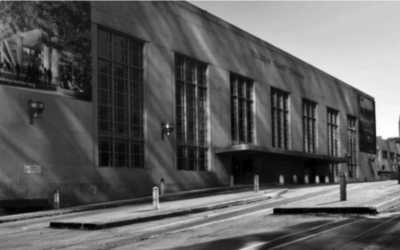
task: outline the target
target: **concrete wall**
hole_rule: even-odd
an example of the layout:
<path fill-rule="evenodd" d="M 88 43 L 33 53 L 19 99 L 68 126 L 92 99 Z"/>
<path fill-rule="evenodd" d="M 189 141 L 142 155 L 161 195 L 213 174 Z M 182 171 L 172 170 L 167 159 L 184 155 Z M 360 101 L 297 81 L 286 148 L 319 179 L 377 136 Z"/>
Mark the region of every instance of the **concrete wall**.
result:
<path fill-rule="evenodd" d="M 290 151 L 303 151 L 302 112 L 301 104 L 304 97 L 318 103 L 318 154 L 328 155 L 326 118 L 327 106 L 340 111 L 340 156 L 347 154 L 347 114 L 358 117 L 358 90 L 257 38 L 185 2 L 92 2 L 93 103 L 69 98 L 53 92 L 0 86 L 0 172 L 0 199 L 25 198 L 51 198 L 55 189 L 60 189 L 62 206 L 128 198 L 149 195 L 153 186 L 159 183 L 161 178 L 165 179 L 168 191 L 173 191 L 229 184 L 231 169 L 231 157 L 215 157 L 215 149 L 230 146 L 230 94 L 229 77 L 230 71 L 253 79 L 255 83 L 255 145 L 272 147 L 270 104 L 270 88 L 275 87 L 290 93 Z M 98 168 L 97 97 L 97 29 L 99 25 L 144 41 L 144 87 L 145 168 Z M 179 53 L 208 63 L 209 131 L 209 172 L 176 171 L 176 133 L 161 140 L 161 122 L 175 122 L 174 53 Z M 277 175 L 282 174 L 290 177 L 293 173 L 304 175 L 303 160 L 270 156 L 262 156 L 254 160 L 255 168 L 259 173 L 264 173 L 264 182 L 277 182 Z M 46 108 L 41 119 L 35 121 L 34 125 L 29 124 L 27 106 L 30 99 L 44 101 Z M 42 166 L 42 174 L 27 174 L 23 172 L 23 163 L 34 163 Z M 373 170 L 362 165 L 360 177 L 373 175 Z M 326 175 L 327 164 L 319 168 L 319 174 Z M 365 164 L 363 154 L 360 154 L 360 164 Z"/>
<path fill-rule="evenodd" d="M 375 168 L 377 171 L 382 170 L 387 170 L 385 171 L 392 170 L 393 168 L 393 163 L 394 163 L 390 158 L 390 153 L 394 153 L 396 158 L 398 154 L 400 157 L 400 145 L 395 143 L 391 141 L 385 140 L 381 137 L 377 137 L 377 147 L 378 153 L 375 157 L 376 159 L 374 163 Z M 386 151 L 388 156 L 385 160 L 383 157 L 383 151 Z M 394 170 L 397 171 L 397 167 L 394 167 Z"/>
<path fill-rule="evenodd" d="M 93 166 L 93 131 L 92 106 L 90 102 L 81 101 L 62 96 L 53 91 L 44 91 L 4 86 L 0 86 L 0 188 L 0 200 L 11 199 L 34 199 L 51 197 L 53 191 L 58 188 L 66 196 L 72 196 L 81 189 L 91 190 L 95 193 L 92 186 Z M 35 119 L 33 124 L 30 125 L 28 104 L 30 100 L 42 101 L 46 107 L 40 119 Z M 32 174 L 24 173 L 24 164 L 36 164 L 41 166 L 41 174 Z M 67 195 L 64 191 L 68 190 Z M 73 186 L 78 183 L 78 186 Z"/>
<path fill-rule="evenodd" d="M 230 111 L 229 76 L 231 71 L 255 80 L 255 145 L 271 147 L 271 142 L 270 88 L 275 87 L 290 93 L 291 151 L 303 151 L 302 113 L 302 99 L 305 98 L 317 102 L 318 128 L 318 137 L 317 154 L 328 155 L 326 115 L 328 107 L 339 110 L 340 138 L 339 156 L 344 157 L 347 153 L 347 115 L 358 117 L 358 97 L 360 93 L 369 96 L 271 45 L 185 2 L 120 2 L 116 4 L 109 2 L 93 2 L 92 17 L 94 24 L 112 29 L 142 40 L 146 42 L 145 56 L 146 60 L 145 72 L 147 128 L 146 141 L 146 151 L 151 153 L 151 160 L 146 160 L 146 166 L 160 171 L 160 175 L 176 181 L 189 178 L 191 183 L 185 182 L 178 184 L 190 187 L 197 187 L 210 184 L 209 179 L 214 173 L 218 181 L 227 184 L 232 162 L 228 158 L 214 156 L 215 147 L 225 147 L 230 145 Z M 181 171 L 175 171 L 175 133 L 168 138 L 168 142 L 160 141 L 158 130 L 162 121 L 175 121 L 174 106 L 174 77 L 173 68 L 175 51 L 208 63 L 208 76 L 210 117 L 210 159 L 211 173 L 201 173 Z M 369 176 L 371 171 L 363 165 L 360 170 L 360 177 Z M 291 166 L 302 167 L 303 161 L 293 162 Z M 282 165 L 270 163 L 271 167 Z M 322 171 L 327 172 L 326 163 Z M 342 169 L 346 170 L 346 164 L 342 164 Z M 300 73 L 302 77 L 295 76 Z M 360 153 L 359 159 L 363 159 Z"/>

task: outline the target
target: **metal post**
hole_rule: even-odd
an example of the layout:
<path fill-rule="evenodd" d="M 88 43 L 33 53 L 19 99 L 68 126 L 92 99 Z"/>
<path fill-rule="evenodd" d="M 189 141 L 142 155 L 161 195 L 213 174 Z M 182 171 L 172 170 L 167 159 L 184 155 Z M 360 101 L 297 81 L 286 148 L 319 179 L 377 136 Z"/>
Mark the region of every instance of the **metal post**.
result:
<path fill-rule="evenodd" d="M 281 175 L 279 177 L 279 183 L 280 185 L 284 185 L 284 177 L 285 176 Z"/>
<path fill-rule="evenodd" d="M 400 184 L 400 165 L 398 165 L 398 170 L 397 168 L 398 174 L 398 184 Z M 398 162 L 400 160 L 399 158 Z"/>
<path fill-rule="evenodd" d="M 154 210 L 159 210 L 160 207 L 159 202 L 159 191 L 158 187 L 154 187 L 153 190 L 153 206 Z"/>
<path fill-rule="evenodd" d="M 230 177 L 230 186 L 233 187 L 234 185 L 234 177 L 232 174 Z"/>
<path fill-rule="evenodd" d="M 60 202 L 59 197 L 59 192 L 60 191 L 56 190 L 54 192 L 54 209 L 57 210 L 59 209 L 59 200 Z"/>
<path fill-rule="evenodd" d="M 259 179 L 258 175 L 255 175 L 254 178 L 254 188 L 255 192 L 259 192 Z"/>
<path fill-rule="evenodd" d="M 346 173 L 342 172 L 340 175 L 340 199 L 341 201 L 345 201 L 347 200 L 346 195 Z"/>
<path fill-rule="evenodd" d="M 161 178 L 160 189 L 160 195 L 163 196 L 165 192 L 164 178 Z"/>

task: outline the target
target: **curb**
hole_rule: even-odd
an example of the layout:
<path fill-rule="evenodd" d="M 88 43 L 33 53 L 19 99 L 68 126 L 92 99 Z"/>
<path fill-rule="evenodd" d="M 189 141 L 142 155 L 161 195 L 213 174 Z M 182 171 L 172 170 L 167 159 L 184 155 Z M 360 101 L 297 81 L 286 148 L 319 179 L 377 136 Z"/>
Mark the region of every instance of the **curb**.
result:
<path fill-rule="evenodd" d="M 203 212 L 225 208 L 233 206 L 248 204 L 264 201 L 270 199 L 288 191 L 285 189 L 277 192 L 264 195 L 261 197 L 242 199 L 232 201 L 228 202 L 210 205 L 202 207 L 197 207 L 188 209 L 180 210 L 144 217 L 140 217 L 136 218 L 110 222 L 104 223 L 88 223 L 66 222 L 50 222 L 50 228 L 60 228 L 92 230 L 96 230 L 129 225 L 163 219 L 181 216 L 191 214 Z"/>
<path fill-rule="evenodd" d="M 300 214 L 319 213 L 340 214 L 374 214 L 378 213 L 376 208 L 374 207 L 293 207 L 291 208 L 274 208 L 273 210 L 273 214 Z"/>
<path fill-rule="evenodd" d="M 68 208 L 64 208 L 59 210 L 50 210 L 26 214 L 8 215 L 0 217 L 0 224 L 5 223 L 33 219 L 56 216 L 93 210 L 110 208 L 127 205 L 132 205 L 145 203 L 152 202 L 152 197 L 148 196 L 148 197 L 137 198 L 126 200 L 116 201 L 94 204 L 80 206 Z M 232 191 L 242 191 L 251 190 L 254 188 L 250 185 L 248 186 L 220 187 L 209 189 L 190 191 L 185 191 L 177 193 L 167 194 L 160 197 L 160 201 L 169 201 L 180 200 L 188 198 L 206 196 L 206 195 L 215 194 Z M 265 188 L 268 186 L 262 186 Z"/>
<path fill-rule="evenodd" d="M 375 206 L 374 206 L 378 213 L 382 212 L 390 208 L 400 204 L 400 196 L 393 199 L 382 203 Z"/>
<path fill-rule="evenodd" d="M 368 205 L 368 201 L 364 206 L 363 203 L 355 206 L 333 207 L 281 207 L 273 209 L 273 214 L 308 214 L 315 213 L 338 214 L 377 214 L 386 210 L 392 207 L 400 204 L 400 194 L 387 201 L 385 201 L 377 205 Z M 393 194 L 399 193 L 399 189 L 393 192 L 385 195 L 383 198 L 386 196 L 390 197 Z"/>

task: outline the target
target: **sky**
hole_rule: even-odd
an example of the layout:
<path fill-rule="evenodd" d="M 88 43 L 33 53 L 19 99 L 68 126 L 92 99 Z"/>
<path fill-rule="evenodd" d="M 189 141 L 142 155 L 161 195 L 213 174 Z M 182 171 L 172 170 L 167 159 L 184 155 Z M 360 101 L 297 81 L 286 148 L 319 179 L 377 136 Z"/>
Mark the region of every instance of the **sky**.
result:
<path fill-rule="evenodd" d="M 308 2 L 264 1 L 204 1 L 200 2 L 190 1 L 191 3 L 269 43 L 295 56 L 358 89 L 374 97 L 376 105 L 376 121 L 377 135 L 386 138 L 399 136 L 400 93 L 400 2 L 344 2 L 340 1 L 330 2 L 320 2 L 312 1 Z"/>

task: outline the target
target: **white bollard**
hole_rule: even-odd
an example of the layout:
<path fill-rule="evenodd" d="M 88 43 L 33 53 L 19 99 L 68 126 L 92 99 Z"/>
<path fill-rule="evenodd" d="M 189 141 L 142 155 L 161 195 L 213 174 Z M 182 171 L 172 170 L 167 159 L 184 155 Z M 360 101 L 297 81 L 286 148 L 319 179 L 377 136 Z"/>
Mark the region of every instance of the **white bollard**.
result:
<path fill-rule="evenodd" d="M 160 207 L 159 202 L 159 191 L 158 187 L 154 187 L 153 190 L 153 206 L 154 210 L 159 210 Z"/>
<path fill-rule="evenodd" d="M 259 192 L 259 180 L 258 175 L 255 175 L 254 178 L 254 188 L 255 192 Z"/>
<path fill-rule="evenodd" d="M 234 177 L 232 174 L 230 177 L 230 186 L 233 187 L 234 185 Z"/>
<path fill-rule="evenodd" d="M 309 179 L 308 175 L 305 175 L 304 178 L 304 183 L 307 184 L 309 183 Z"/>
<path fill-rule="evenodd" d="M 59 209 L 59 200 L 60 202 L 59 197 L 59 192 L 60 191 L 56 190 L 54 192 L 54 209 L 57 210 Z"/>
<path fill-rule="evenodd" d="M 338 183 L 338 177 L 335 176 L 334 179 L 334 183 Z"/>
<path fill-rule="evenodd" d="M 315 183 L 318 184 L 320 183 L 319 177 L 317 174 L 315 177 Z"/>
<path fill-rule="evenodd" d="M 297 175 L 293 175 L 293 184 L 297 184 Z"/>
<path fill-rule="evenodd" d="M 284 185 L 284 177 L 285 176 L 281 175 L 279 177 L 279 183 L 280 185 Z"/>
<path fill-rule="evenodd" d="M 161 178 L 160 189 L 160 196 L 163 196 L 165 192 L 164 178 Z"/>
<path fill-rule="evenodd" d="M 325 183 L 329 183 L 329 176 L 325 176 Z"/>

